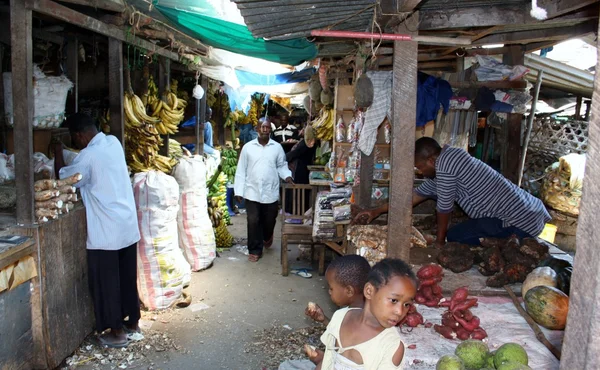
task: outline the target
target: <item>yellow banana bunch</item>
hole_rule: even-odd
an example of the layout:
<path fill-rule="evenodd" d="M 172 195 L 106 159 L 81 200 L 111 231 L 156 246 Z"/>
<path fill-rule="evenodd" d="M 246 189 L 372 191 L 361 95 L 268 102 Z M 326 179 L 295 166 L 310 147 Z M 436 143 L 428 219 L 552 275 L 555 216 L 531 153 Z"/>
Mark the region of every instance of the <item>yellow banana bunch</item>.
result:
<path fill-rule="evenodd" d="M 173 159 L 178 160 L 182 157 L 184 156 L 183 150 L 180 143 L 177 141 L 173 139 L 169 139 L 169 157 Z"/>
<path fill-rule="evenodd" d="M 184 117 L 184 109 L 179 107 L 181 106 L 180 99 L 172 92 L 166 92 L 163 96 L 163 100 L 159 99 L 151 105 L 152 116 L 157 118 L 160 122 L 155 125 L 158 132 L 162 135 L 173 134 L 178 132 L 178 126 Z"/>
<path fill-rule="evenodd" d="M 106 109 L 103 115 L 102 115 L 98 118 L 99 124 L 101 131 L 105 133 L 106 134 L 110 134 L 110 123 L 109 125 L 110 119 L 110 112 L 107 108 L 107 111 Z"/>
<path fill-rule="evenodd" d="M 320 112 L 319 116 L 311 122 L 312 127 L 314 128 L 316 133 L 316 137 L 322 140 L 332 140 L 333 136 L 334 128 L 334 118 L 335 114 L 333 109 L 328 109 L 327 107 L 323 107 Z"/>

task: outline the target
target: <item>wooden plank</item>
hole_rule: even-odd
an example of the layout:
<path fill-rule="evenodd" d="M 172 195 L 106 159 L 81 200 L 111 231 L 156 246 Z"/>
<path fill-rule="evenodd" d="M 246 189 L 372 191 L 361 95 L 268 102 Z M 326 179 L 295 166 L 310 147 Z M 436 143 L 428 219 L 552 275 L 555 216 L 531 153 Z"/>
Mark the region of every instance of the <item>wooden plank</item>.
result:
<path fill-rule="evenodd" d="M 561 370 L 574 369 L 592 369 L 597 367 L 600 362 L 600 337 L 597 335 L 600 323 L 600 271 L 600 250 L 597 246 L 600 235 L 600 229 L 597 224 L 597 211 L 600 206 L 600 76 L 596 74 L 591 108 L 592 112 L 589 127 L 589 136 L 584 185 L 576 238 L 577 248 L 574 263 L 569 300 L 569 310 L 562 351 Z M 600 70 L 600 58 L 596 66 L 596 70 Z M 596 47 L 600 48 L 600 41 L 597 41 Z"/>
<path fill-rule="evenodd" d="M 33 239 L 30 239 L 25 242 L 21 244 L 16 246 L 12 246 L 8 249 L 4 250 L 0 255 L 0 270 L 1 270 L 17 261 L 26 256 L 35 254 L 36 251 Z"/>
<path fill-rule="evenodd" d="M 543 23 L 536 19 L 532 18 L 529 12 L 532 6 L 506 5 L 493 5 L 489 6 L 482 6 L 457 8 L 437 9 L 422 9 L 419 24 L 419 30 L 423 31 L 429 30 L 499 26 L 506 25 L 538 24 Z M 559 2 L 552 0 L 540 0 L 537 5 L 547 10 L 548 14 L 548 20 L 544 21 L 543 24 L 560 26 L 560 22 L 573 21 L 579 19 L 583 14 L 567 14 L 578 10 L 597 2 L 599 0 L 588 0 L 584 1 L 572 0 L 564 0 Z"/>
<path fill-rule="evenodd" d="M 159 68 L 158 72 L 159 74 L 158 79 L 158 83 L 159 99 L 161 94 L 163 94 L 170 89 L 171 74 L 170 61 L 168 58 L 163 57 L 159 57 L 159 62 L 158 64 Z M 159 148 L 159 153 L 164 156 L 168 156 L 169 150 L 169 134 L 165 135 L 162 135 L 163 145 Z"/>
<path fill-rule="evenodd" d="M 79 43 L 77 38 L 73 38 L 68 40 L 66 48 L 66 75 L 73 84 L 73 88 L 68 95 L 65 109 L 67 114 L 78 113 L 78 101 L 79 97 L 78 92 L 79 83 L 78 78 L 79 73 L 78 69 L 79 61 L 78 47 Z"/>
<path fill-rule="evenodd" d="M 112 135 L 116 136 L 124 148 L 124 122 L 123 99 L 124 88 L 123 73 L 123 42 L 114 38 L 109 38 L 108 73 L 109 89 L 110 131 Z"/>
<path fill-rule="evenodd" d="M 41 14 L 47 15 L 57 19 L 112 38 L 135 45 L 146 50 L 152 54 L 157 54 L 175 60 L 179 60 L 178 54 L 143 39 L 133 36 L 126 31 L 114 26 L 109 25 L 91 17 L 50 0 L 31 0 L 31 9 Z"/>
<path fill-rule="evenodd" d="M 60 0 L 60 2 L 86 6 L 91 7 L 98 9 L 106 10 L 119 13 L 124 11 L 126 9 L 126 5 L 123 0 L 64 0 Z"/>
<path fill-rule="evenodd" d="M 512 45 L 508 47 L 508 51 L 503 54 L 503 63 L 507 65 L 524 65 L 525 61 L 524 60 L 524 47 L 521 45 Z"/>
<path fill-rule="evenodd" d="M 33 113 L 33 82 L 32 33 L 32 11 L 27 9 L 23 1 L 12 1 L 10 8 L 12 82 L 14 129 L 13 133 L 15 142 L 20 143 L 15 148 L 15 162 L 19 164 L 16 168 L 15 174 L 16 192 L 17 199 L 16 203 L 17 207 L 16 211 L 17 223 L 26 225 L 33 224 L 35 220 L 34 211 L 33 184 L 34 180 L 33 167 L 33 139 L 32 135 Z"/>
<path fill-rule="evenodd" d="M 417 68 L 418 42 L 405 42 L 395 41 L 394 46 L 394 52 L 392 110 L 393 115 L 392 128 L 391 154 L 390 159 L 392 171 L 390 177 L 388 225 L 394 225 L 388 228 L 388 240 L 393 242 L 388 244 L 388 256 L 402 259 L 409 262 L 410 256 L 410 239 L 412 223 L 412 198 L 414 171 L 414 125 L 416 114 Z M 419 16 L 417 11 L 409 20 L 397 28 L 396 32 L 400 34 L 408 33 L 415 34 L 406 27 L 406 23 L 413 24 Z"/>
<path fill-rule="evenodd" d="M 511 181 L 516 184 L 518 183 L 519 173 L 519 166 L 522 148 L 521 143 L 521 135 L 522 131 L 523 115 L 521 114 L 511 113 L 513 114 L 508 114 L 508 122 L 507 149 L 506 166 L 504 175 Z"/>
<path fill-rule="evenodd" d="M 2 314 L 2 320 L 0 320 L 0 331 L 2 334 L 2 340 L 0 340 L 0 361 L 2 365 L 2 369 L 30 369 L 34 368 L 33 360 L 33 338 L 31 328 L 32 319 L 30 307 L 32 295 L 30 288 L 30 284 L 26 282 L 15 287 L 14 289 L 0 293 L 0 311 Z"/>
<path fill-rule="evenodd" d="M 202 74 L 201 79 L 201 85 L 204 90 L 204 95 L 201 100 L 196 100 L 197 108 L 196 107 L 197 117 L 197 124 L 195 128 L 196 132 L 196 154 L 200 155 L 204 155 L 204 124 L 206 120 L 207 112 L 207 105 L 208 83 L 208 77 Z"/>
<path fill-rule="evenodd" d="M 364 152 L 361 152 L 360 165 L 360 182 L 357 201 L 358 205 L 362 208 L 371 208 L 371 203 L 373 187 L 373 179 L 375 151 L 374 149 L 368 157 Z"/>
<path fill-rule="evenodd" d="M 592 21 L 588 21 L 575 26 L 556 28 L 527 31 L 504 33 L 495 34 L 484 37 L 474 43 L 478 45 L 493 44 L 523 44 L 546 41 L 557 40 L 565 40 L 572 37 L 584 35 L 591 32 L 594 32 L 597 26 L 597 20 Z"/>
<path fill-rule="evenodd" d="M 487 87 L 492 90 L 497 89 L 524 89 L 528 86 L 526 81 L 486 81 L 482 82 L 460 81 L 449 81 L 451 87 L 456 88 L 469 88 L 473 87 L 476 88 L 483 87 Z"/>

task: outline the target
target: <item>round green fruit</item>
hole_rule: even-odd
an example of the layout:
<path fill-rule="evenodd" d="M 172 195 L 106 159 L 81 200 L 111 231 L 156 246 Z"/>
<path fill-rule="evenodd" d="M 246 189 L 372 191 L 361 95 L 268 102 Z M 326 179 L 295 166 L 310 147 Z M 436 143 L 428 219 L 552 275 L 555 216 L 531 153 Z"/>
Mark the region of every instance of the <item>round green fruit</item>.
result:
<path fill-rule="evenodd" d="M 477 340 L 466 340 L 458 345 L 455 351 L 455 355 L 456 355 L 464 362 L 466 370 L 478 370 L 482 368 L 486 365 L 486 361 L 489 350 L 487 345 L 481 341 Z"/>
<path fill-rule="evenodd" d="M 439 359 L 437 364 L 436 366 L 436 370 L 465 370 L 465 366 L 459 357 L 458 357 L 454 355 L 445 355 Z"/>
<path fill-rule="evenodd" d="M 494 357 L 494 362 L 496 369 L 500 369 L 501 365 L 506 362 L 517 362 L 523 365 L 528 365 L 528 356 L 526 352 L 522 346 L 516 343 L 507 343 L 498 348 Z"/>

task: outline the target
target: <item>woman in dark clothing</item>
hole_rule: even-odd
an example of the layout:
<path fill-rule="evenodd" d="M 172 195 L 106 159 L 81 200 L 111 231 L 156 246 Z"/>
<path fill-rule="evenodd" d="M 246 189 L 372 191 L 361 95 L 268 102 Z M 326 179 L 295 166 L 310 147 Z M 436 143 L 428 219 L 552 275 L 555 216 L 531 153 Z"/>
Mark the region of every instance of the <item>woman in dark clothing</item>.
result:
<path fill-rule="evenodd" d="M 308 166 L 312 164 L 316 150 L 316 141 L 314 129 L 310 126 L 306 126 L 304 130 L 304 138 L 299 141 L 286 155 L 289 169 L 291 170 L 294 183 L 299 184 L 309 184 L 309 173 Z M 285 208 L 286 212 L 292 212 L 292 193 L 289 189 L 286 194 L 286 201 Z M 306 201 L 310 202 L 310 197 L 306 197 Z"/>
<path fill-rule="evenodd" d="M 315 145 L 316 141 L 314 129 L 310 126 L 307 126 L 304 130 L 304 138 L 297 143 L 286 155 L 286 159 L 289 167 L 292 172 L 292 175 L 295 183 L 300 184 L 309 184 L 309 175 L 308 166 L 312 163 L 316 151 L 316 147 Z"/>

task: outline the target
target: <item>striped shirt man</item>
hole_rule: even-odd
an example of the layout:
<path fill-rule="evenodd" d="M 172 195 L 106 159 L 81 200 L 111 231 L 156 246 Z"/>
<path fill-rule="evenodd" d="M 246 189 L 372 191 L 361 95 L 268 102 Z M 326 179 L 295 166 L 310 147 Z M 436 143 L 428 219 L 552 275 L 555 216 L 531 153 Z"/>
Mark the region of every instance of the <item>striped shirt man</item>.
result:
<path fill-rule="evenodd" d="M 541 200 L 520 189 L 486 164 L 473 157 L 464 150 L 445 146 L 435 162 L 436 175 L 434 179 L 429 179 L 414 191 L 422 197 L 437 198 L 437 210 L 441 213 L 451 213 L 455 202 L 473 219 L 486 218 L 496 218 L 502 221 L 503 227 L 515 227 L 533 236 L 539 235 L 547 222 L 551 219 Z"/>

